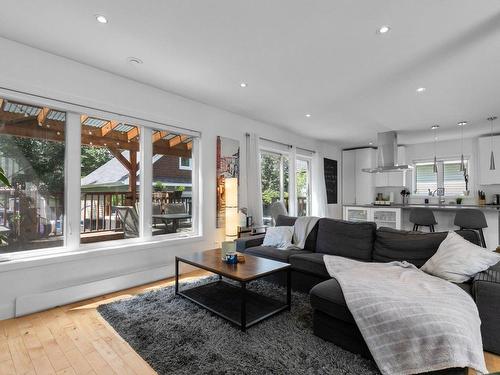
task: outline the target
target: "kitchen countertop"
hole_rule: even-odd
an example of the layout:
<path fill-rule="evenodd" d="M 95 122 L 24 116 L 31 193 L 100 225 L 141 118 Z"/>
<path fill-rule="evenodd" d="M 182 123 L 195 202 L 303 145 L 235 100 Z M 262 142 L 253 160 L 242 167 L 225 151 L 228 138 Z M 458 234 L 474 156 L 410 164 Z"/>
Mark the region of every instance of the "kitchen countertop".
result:
<path fill-rule="evenodd" d="M 483 210 L 488 211 L 500 211 L 500 205 L 489 205 L 457 204 L 451 204 L 447 203 L 443 204 L 429 203 L 431 204 L 409 204 L 405 205 L 401 204 L 381 205 L 367 204 L 344 204 L 343 207 L 352 207 L 375 208 L 394 208 L 409 209 L 418 207 L 422 207 L 429 208 L 435 210 L 455 210 L 471 208 Z"/>

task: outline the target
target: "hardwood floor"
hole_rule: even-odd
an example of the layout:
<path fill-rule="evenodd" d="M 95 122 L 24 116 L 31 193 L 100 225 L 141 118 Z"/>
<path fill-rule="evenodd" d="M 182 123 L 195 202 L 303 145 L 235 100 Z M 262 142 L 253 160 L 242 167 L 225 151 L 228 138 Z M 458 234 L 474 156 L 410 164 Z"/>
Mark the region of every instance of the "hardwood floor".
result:
<path fill-rule="evenodd" d="M 128 297 L 153 289 L 173 285 L 174 279 L 170 278 L 165 280 L 129 289 L 19 318 L 0 321 L 0 375 L 35 375 L 56 374 L 60 375 L 109 374 L 136 374 L 140 375 L 155 374 L 154 370 L 130 347 L 96 311 L 96 307 L 101 304 Z M 500 371 L 500 357 L 486 352 L 486 361 L 489 371 Z M 187 279 L 198 278 L 205 273 L 193 272 L 183 277 Z"/>

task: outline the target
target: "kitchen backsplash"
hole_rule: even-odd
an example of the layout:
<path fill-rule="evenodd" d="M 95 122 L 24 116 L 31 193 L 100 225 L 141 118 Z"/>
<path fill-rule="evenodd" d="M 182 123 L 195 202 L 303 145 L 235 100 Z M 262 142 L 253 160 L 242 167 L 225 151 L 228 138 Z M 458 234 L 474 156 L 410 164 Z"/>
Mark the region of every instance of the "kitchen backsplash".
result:
<path fill-rule="evenodd" d="M 380 193 L 389 198 L 392 191 L 394 198 L 394 204 L 402 204 L 402 198 L 400 194 L 401 190 L 405 187 L 384 187 L 382 188 L 376 188 L 376 194 Z M 487 186 L 480 186 L 479 189 L 485 192 L 486 196 L 486 203 L 492 203 L 494 194 L 500 194 L 500 185 L 489 185 Z M 437 196 L 433 197 L 425 196 L 416 196 L 412 194 L 409 197 L 409 203 L 417 204 L 424 203 L 425 199 L 429 199 L 429 203 L 438 203 L 439 198 Z M 463 204 L 473 204 L 477 203 L 477 191 L 471 191 L 469 196 L 463 198 Z M 446 197 L 446 202 L 454 201 L 454 199 L 450 197 Z"/>

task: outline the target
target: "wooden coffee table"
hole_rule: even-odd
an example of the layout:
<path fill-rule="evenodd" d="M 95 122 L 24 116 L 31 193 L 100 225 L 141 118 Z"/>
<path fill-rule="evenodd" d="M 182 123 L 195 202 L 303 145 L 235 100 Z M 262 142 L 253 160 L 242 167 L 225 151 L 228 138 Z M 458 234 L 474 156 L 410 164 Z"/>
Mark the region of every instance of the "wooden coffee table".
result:
<path fill-rule="evenodd" d="M 234 265 L 227 264 L 221 260 L 221 249 L 216 249 L 191 254 L 175 258 L 175 293 L 188 299 L 217 315 L 240 327 L 242 331 L 280 312 L 291 308 L 291 273 L 290 264 L 262 258 L 246 254 L 238 254 L 245 256 L 245 262 Z M 273 298 L 268 297 L 247 289 L 247 283 L 260 278 L 278 272 L 286 272 L 287 277 L 286 302 Z M 184 290 L 179 289 L 179 262 L 182 262 L 219 275 L 218 280 Z M 225 278 L 234 281 L 232 282 L 223 279 Z"/>

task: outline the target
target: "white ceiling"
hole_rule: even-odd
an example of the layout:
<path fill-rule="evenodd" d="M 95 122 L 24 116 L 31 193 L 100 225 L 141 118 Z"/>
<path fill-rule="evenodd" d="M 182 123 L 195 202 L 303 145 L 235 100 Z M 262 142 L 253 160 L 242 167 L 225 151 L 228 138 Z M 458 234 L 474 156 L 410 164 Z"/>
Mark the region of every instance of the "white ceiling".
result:
<path fill-rule="evenodd" d="M 432 139 L 429 126 L 439 122 L 443 138 L 458 137 L 457 121 L 469 120 L 466 135 L 487 133 L 486 117 L 500 112 L 500 0 L 310 0 L 197 0 L 85 0 L 18 0 L 14 1 L 0 0 L 0 35 L 66 57 L 252 118 L 275 124 L 318 139 L 335 141 L 347 146 L 362 145 L 376 139 L 376 131 L 395 130 L 400 131 L 400 142 L 407 143 Z M 387 23 L 393 29 L 385 35 L 377 35 L 376 30 Z M 110 22 L 106 26 L 96 22 L 95 14 L 104 14 Z M 145 64 L 134 66 L 127 62 L 129 56 L 139 57 Z M 415 90 L 421 86 L 428 88 L 424 94 L 417 94 Z M 249 86 L 243 89 L 238 85 L 244 80 Z"/>

